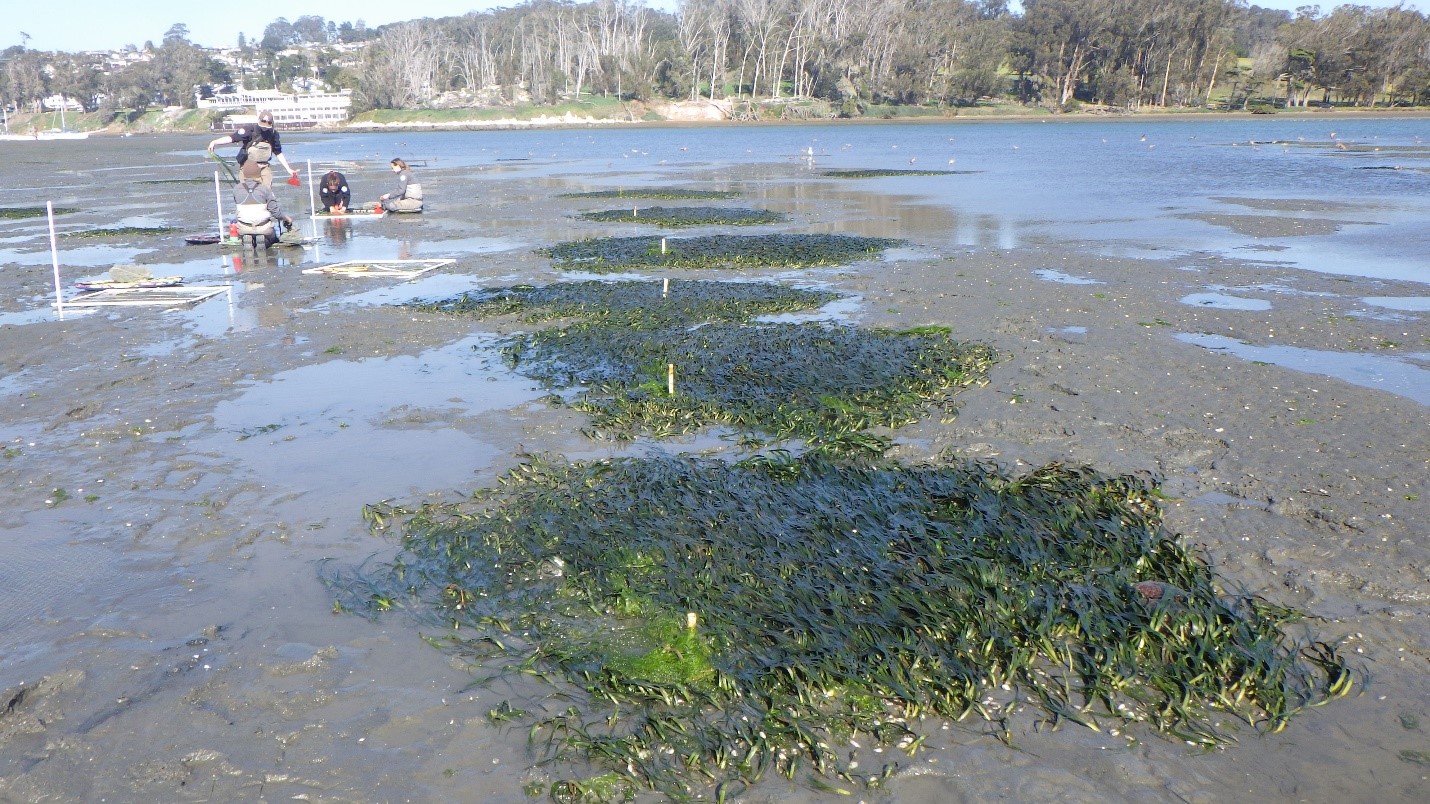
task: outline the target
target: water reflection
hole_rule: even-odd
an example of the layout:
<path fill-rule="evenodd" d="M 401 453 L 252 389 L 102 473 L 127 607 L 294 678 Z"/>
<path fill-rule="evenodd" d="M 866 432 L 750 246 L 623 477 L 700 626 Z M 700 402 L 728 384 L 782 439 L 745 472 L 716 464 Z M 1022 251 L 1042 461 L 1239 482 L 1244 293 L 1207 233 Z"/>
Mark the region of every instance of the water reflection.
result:
<path fill-rule="evenodd" d="M 1082 285 L 1088 285 L 1105 284 L 1100 280 L 1072 275 L 1052 269 L 1038 269 L 1033 271 L 1033 274 L 1044 280 L 1063 284 Z"/>
<path fill-rule="evenodd" d="M 1400 359 L 1374 355 L 1316 350 L 1287 346 L 1256 346 L 1224 336 L 1182 333 L 1176 336 L 1179 340 L 1219 352 L 1224 352 L 1246 360 L 1260 362 L 1334 378 L 1359 386 L 1384 391 L 1430 406 L 1430 371 Z"/>
<path fill-rule="evenodd" d="M 347 219 L 329 219 L 324 222 L 323 235 L 325 244 L 336 246 L 345 244 L 353 238 L 353 227 Z"/>
<path fill-rule="evenodd" d="M 193 449 L 222 455 L 254 471 L 268 483 L 346 499 L 369 500 L 391 496 L 398 487 L 428 489 L 443 486 L 464 469 L 480 468 L 496 458 L 492 446 L 452 425 L 457 421 L 473 421 L 480 414 L 533 401 L 545 393 L 536 382 L 506 370 L 497 359 L 494 336 L 479 334 L 415 356 L 331 361 L 275 374 L 272 381 L 253 385 L 236 399 L 219 403 L 213 412 L 215 434 L 194 440 Z M 351 459 L 353 455 L 381 456 L 382 471 L 374 471 L 370 461 Z"/>
<path fill-rule="evenodd" d="M 1430 312 L 1430 297 L 1421 296 L 1419 297 L 1365 297 L 1360 300 L 1364 303 L 1380 307 L 1396 310 L 1414 312 Z"/>
<path fill-rule="evenodd" d="M 1219 293 L 1194 293 L 1181 298 L 1179 302 L 1192 306 L 1209 307 L 1219 309 L 1249 311 L 1263 311 L 1270 310 L 1272 306 L 1270 302 L 1265 300 L 1245 298 Z"/>

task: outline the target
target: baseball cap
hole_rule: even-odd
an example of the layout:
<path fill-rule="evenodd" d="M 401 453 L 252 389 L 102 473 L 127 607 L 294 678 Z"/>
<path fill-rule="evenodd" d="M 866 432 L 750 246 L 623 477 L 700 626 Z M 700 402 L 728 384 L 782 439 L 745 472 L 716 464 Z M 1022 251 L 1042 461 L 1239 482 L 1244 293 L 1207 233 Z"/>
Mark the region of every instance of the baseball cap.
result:
<path fill-rule="evenodd" d="M 266 125 L 273 125 L 273 117 L 271 111 L 265 110 L 258 113 L 258 123 Z"/>

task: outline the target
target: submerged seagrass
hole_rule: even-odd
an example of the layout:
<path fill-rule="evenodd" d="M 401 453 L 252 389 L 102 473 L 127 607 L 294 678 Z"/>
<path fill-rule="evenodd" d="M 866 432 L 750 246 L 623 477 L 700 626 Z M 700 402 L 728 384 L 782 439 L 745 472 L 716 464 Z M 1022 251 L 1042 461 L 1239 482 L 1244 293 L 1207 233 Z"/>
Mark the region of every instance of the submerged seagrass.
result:
<path fill-rule="evenodd" d="M 808 767 L 814 787 L 878 784 L 894 767 L 851 745 L 919 747 L 916 719 L 981 716 L 1010 740 L 1009 720 L 1028 710 L 1045 722 L 1144 729 L 1207 745 L 1233 740 L 1237 722 L 1257 731 L 1277 731 L 1297 712 L 1350 690 L 1351 674 L 1332 646 L 1287 634 L 1298 614 L 1248 595 L 1227 592 L 1207 565 L 1163 531 L 1155 486 L 1149 480 L 1051 464 L 1016 478 L 983 464 L 913 467 L 885 461 L 852 463 L 774 455 L 739 462 L 665 456 L 576 463 L 535 457 L 465 503 L 404 510 L 378 505 L 365 510 L 373 526 L 398 525 L 402 549 L 390 564 L 325 574 L 339 609 L 371 613 L 399 606 L 447 631 L 431 642 L 476 662 L 579 687 L 586 698 L 535 699 L 532 714 L 503 705 L 492 718 L 526 723 L 539 762 L 591 763 L 599 775 L 551 785 L 557 797 L 612 790 L 611 774 L 682 801 L 707 792 L 720 799 L 772 770 L 791 777 Z"/>
<path fill-rule="evenodd" d="M 161 179 L 141 180 L 135 183 L 142 184 L 209 184 L 213 181 L 211 178 L 203 177 L 201 178 L 175 179 Z"/>
<path fill-rule="evenodd" d="M 931 404 L 953 413 L 952 395 L 983 380 L 995 354 L 984 344 L 957 342 L 945 328 L 932 327 L 900 332 L 811 323 L 750 323 L 754 316 L 812 308 L 838 297 L 828 292 L 791 289 L 772 283 L 672 282 L 564 283 L 543 288 L 525 287 L 470 293 L 415 308 L 478 315 L 527 313 L 527 320 L 580 316 L 588 320 L 508 337 L 502 349 L 508 365 L 556 390 L 582 387 L 572 406 L 593 415 L 592 437 L 630 439 L 642 434 L 664 437 L 720 424 L 775 439 L 802 438 L 819 451 L 884 453 L 890 442 L 866 431 L 875 426 L 894 428 L 910 423 Z"/>
<path fill-rule="evenodd" d="M 150 235 L 167 234 L 179 231 L 176 227 L 162 226 L 160 227 L 124 227 L 88 229 L 62 233 L 61 237 L 72 238 L 91 238 L 114 237 L 132 235 Z"/>
<path fill-rule="evenodd" d="M 48 212 L 47 207 L 0 207 L 0 219 L 17 219 L 46 216 Z M 53 207 L 53 213 L 57 215 L 78 212 L 76 208 Z"/>
<path fill-rule="evenodd" d="M 838 178 L 870 178 L 912 176 L 955 175 L 974 173 L 974 171 L 961 171 L 937 169 L 833 169 L 822 171 L 820 175 Z"/>
<path fill-rule="evenodd" d="M 838 293 L 795 288 L 767 282 L 726 282 L 679 280 L 657 281 L 592 281 L 529 285 L 470 291 L 448 299 L 425 303 L 410 303 L 404 306 L 417 310 L 484 317 L 525 313 L 525 319 L 533 322 L 555 318 L 574 317 L 619 321 L 633 328 L 725 321 L 746 321 L 756 316 L 810 310 L 841 297 Z"/>
<path fill-rule="evenodd" d="M 597 222 L 634 222 L 670 228 L 678 228 L 709 225 L 731 225 L 740 226 L 776 223 L 784 221 L 786 216 L 772 211 L 746 208 L 676 207 L 648 207 L 631 209 L 616 209 L 582 213 L 578 217 Z"/>
<path fill-rule="evenodd" d="M 633 198 L 677 200 L 718 200 L 738 197 L 738 193 L 733 191 L 699 190 L 680 187 L 640 187 L 634 188 L 571 193 L 564 194 L 560 197 L 592 199 Z"/>
<path fill-rule="evenodd" d="M 687 269 L 781 267 L 806 267 L 840 265 L 872 258 L 886 249 L 899 245 L 902 241 L 892 239 L 831 234 L 768 234 L 764 235 L 729 235 L 683 238 L 664 238 L 657 236 L 617 237 L 565 242 L 541 251 L 564 267 L 596 272 L 612 272 L 636 268 L 683 268 Z"/>
<path fill-rule="evenodd" d="M 866 432 L 873 427 L 897 428 L 912 423 L 932 404 L 951 416 L 955 393 L 983 381 L 995 355 L 987 345 L 957 342 L 945 329 L 933 328 L 901 332 L 818 324 L 767 324 L 713 323 L 697 327 L 674 326 L 661 329 L 637 329 L 606 321 L 594 321 L 513 336 L 503 351 L 509 366 L 556 389 L 584 387 L 572 406 L 593 416 L 591 436 L 623 440 L 646 434 L 663 438 L 721 424 L 748 434 L 761 433 L 774 440 L 801 438 L 817 451 L 884 453 L 889 439 Z"/>

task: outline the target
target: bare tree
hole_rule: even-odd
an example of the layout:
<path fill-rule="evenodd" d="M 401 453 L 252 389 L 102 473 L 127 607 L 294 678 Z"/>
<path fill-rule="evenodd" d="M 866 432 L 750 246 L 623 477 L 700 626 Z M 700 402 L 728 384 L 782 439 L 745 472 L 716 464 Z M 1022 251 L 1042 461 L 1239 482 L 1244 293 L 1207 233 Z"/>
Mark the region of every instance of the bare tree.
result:
<path fill-rule="evenodd" d="M 375 108 L 403 108 L 420 104 L 430 99 L 435 92 L 436 72 L 440 49 L 440 39 L 426 20 L 385 26 L 378 40 L 366 51 L 359 86 L 363 101 Z"/>

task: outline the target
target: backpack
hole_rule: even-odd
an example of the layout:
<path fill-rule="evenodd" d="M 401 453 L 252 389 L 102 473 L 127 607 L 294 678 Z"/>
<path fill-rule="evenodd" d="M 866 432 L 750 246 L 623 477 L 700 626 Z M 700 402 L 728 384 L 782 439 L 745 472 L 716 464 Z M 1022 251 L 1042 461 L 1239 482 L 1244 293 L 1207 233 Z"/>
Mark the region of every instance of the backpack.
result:
<path fill-rule="evenodd" d="M 271 144 L 262 140 L 257 140 L 248 147 L 248 158 L 259 163 L 266 163 L 273 157 L 273 152 Z"/>

